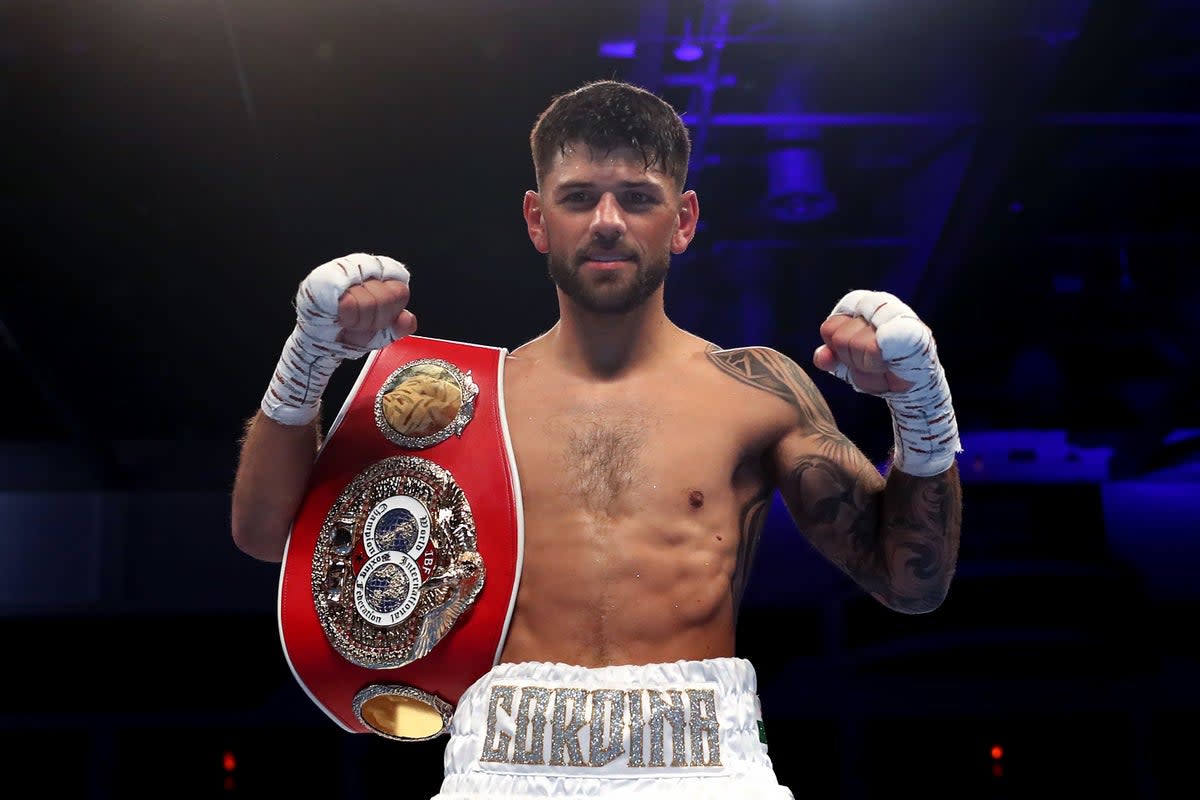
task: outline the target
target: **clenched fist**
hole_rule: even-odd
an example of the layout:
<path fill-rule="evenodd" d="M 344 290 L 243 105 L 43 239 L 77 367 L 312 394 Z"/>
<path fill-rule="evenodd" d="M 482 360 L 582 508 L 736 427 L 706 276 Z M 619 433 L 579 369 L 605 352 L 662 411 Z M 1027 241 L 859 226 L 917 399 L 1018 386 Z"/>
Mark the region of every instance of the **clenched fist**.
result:
<path fill-rule="evenodd" d="M 368 347 L 378 334 L 383 333 L 393 340 L 415 333 L 417 326 L 416 316 L 407 309 L 410 293 L 408 283 L 390 278 L 386 280 L 370 279 L 362 284 L 350 287 L 338 302 L 336 321 L 342 329 L 338 340 L 354 346 Z"/>
<path fill-rule="evenodd" d="M 815 366 L 848 382 L 860 392 L 883 396 L 906 392 L 919 382 L 927 364 L 936 358 L 932 335 L 928 328 L 909 307 L 892 294 L 857 289 L 843 297 L 819 329 L 824 343 L 815 350 L 813 360 Z"/>
<path fill-rule="evenodd" d="M 334 370 L 344 359 L 360 357 L 414 332 L 417 326 L 416 318 L 407 308 L 409 300 L 409 272 L 403 264 L 388 257 L 362 253 L 354 253 L 321 265 L 312 271 L 301 283 L 295 298 L 296 325 L 284 348 L 261 404 L 264 413 L 281 424 L 302 425 L 311 422 L 318 413 L 320 399 Z"/>
<path fill-rule="evenodd" d="M 931 331 L 910 307 L 889 293 L 856 289 L 844 296 L 820 327 L 823 343 L 814 350 L 813 364 L 851 384 L 856 390 L 886 398 L 892 412 L 895 437 L 894 465 L 913 476 L 931 476 L 947 469 L 961 449 L 956 418 L 948 386 Z"/>
<path fill-rule="evenodd" d="M 296 297 L 297 321 L 306 334 L 325 345 L 346 345 L 344 357 L 353 357 L 384 346 L 416 330 L 416 318 L 407 309 L 409 298 L 409 272 L 403 264 L 386 256 L 356 253 L 323 264 L 312 271 L 301 284 Z"/>

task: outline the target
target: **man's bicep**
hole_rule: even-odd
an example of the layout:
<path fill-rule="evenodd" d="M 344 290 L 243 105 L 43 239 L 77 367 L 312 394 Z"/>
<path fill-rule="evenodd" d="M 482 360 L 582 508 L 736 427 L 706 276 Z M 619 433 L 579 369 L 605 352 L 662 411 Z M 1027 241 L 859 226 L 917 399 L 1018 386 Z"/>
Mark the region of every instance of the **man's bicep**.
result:
<path fill-rule="evenodd" d="M 839 430 L 826 401 L 805 370 L 787 356 L 770 348 L 753 347 L 728 350 L 711 349 L 707 357 L 727 376 L 783 401 L 771 412 L 780 423 L 779 432 L 767 454 L 767 467 L 797 527 L 825 556 L 859 580 L 874 586 L 873 575 L 877 575 L 879 497 L 885 480 L 865 455 Z"/>
<path fill-rule="evenodd" d="M 772 454 L 773 477 L 788 510 L 798 529 L 822 554 L 857 580 L 870 586 L 880 564 L 878 542 L 880 502 L 885 479 L 861 450 L 831 424 L 830 428 L 815 430 L 798 427 L 779 440 Z"/>

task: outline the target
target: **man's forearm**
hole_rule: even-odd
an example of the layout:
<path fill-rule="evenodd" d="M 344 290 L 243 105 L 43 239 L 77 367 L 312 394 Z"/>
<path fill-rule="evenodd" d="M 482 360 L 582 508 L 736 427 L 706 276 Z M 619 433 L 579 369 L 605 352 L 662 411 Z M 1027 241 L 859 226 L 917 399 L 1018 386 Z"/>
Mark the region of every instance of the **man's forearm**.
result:
<path fill-rule="evenodd" d="M 961 523 L 962 497 L 958 468 L 956 464 L 946 471 L 931 477 L 916 477 L 893 468 L 887 474 L 880 512 L 880 542 L 888 572 L 888 596 L 880 598 L 890 607 L 908 613 L 923 613 L 937 608 L 945 598 L 957 564 Z"/>
<path fill-rule="evenodd" d="M 306 490 L 319 443 L 319 416 L 313 423 L 297 426 L 283 425 L 269 418 L 260 410 L 248 424 L 242 444 L 232 495 L 232 530 L 235 543 L 242 551 L 260 560 L 278 562 L 282 560 L 291 525 Z"/>

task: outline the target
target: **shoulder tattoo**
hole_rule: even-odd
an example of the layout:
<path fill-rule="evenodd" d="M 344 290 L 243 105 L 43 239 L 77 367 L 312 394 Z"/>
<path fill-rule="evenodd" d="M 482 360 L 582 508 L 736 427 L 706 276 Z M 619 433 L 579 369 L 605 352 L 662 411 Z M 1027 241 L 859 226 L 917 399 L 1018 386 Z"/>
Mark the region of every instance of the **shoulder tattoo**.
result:
<path fill-rule="evenodd" d="M 724 350 L 711 346 L 707 354 L 710 361 L 725 374 L 748 386 L 767 392 L 787 402 L 799 413 L 801 427 L 809 434 L 817 437 L 830 455 L 843 455 L 853 447 L 837 427 L 827 403 L 811 379 L 795 361 L 779 352 L 765 347 L 750 347 Z"/>
<path fill-rule="evenodd" d="M 774 395 L 786 401 L 809 418 L 832 419 L 827 404 L 807 374 L 790 358 L 772 349 L 760 347 L 749 347 L 729 350 L 710 349 L 707 354 L 710 361 L 726 374 L 747 385 Z"/>

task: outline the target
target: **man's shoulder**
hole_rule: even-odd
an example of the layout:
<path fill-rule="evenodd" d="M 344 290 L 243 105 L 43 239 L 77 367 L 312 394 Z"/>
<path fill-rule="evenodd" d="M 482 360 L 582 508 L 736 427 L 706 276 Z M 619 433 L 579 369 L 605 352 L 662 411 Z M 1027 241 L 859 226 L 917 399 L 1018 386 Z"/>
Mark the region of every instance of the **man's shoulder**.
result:
<path fill-rule="evenodd" d="M 776 357 L 791 360 L 786 354 L 772 347 L 765 345 L 749 345 L 734 347 L 723 347 L 709 342 L 708 353 L 721 356 L 740 355 L 751 357 Z"/>
<path fill-rule="evenodd" d="M 778 358 L 787 359 L 786 355 L 772 347 L 764 345 L 746 345 L 734 347 L 725 347 L 693 332 L 682 331 L 690 340 L 689 349 L 709 360 L 747 358 Z"/>
<path fill-rule="evenodd" d="M 725 376 L 775 399 L 794 407 L 802 404 L 802 399 L 817 391 L 808 373 L 788 355 L 772 347 L 757 345 L 723 349 L 714 347 L 706 353 L 706 357 Z"/>
<path fill-rule="evenodd" d="M 788 371 L 802 371 L 798 364 L 787 354 L 775 348 L 764 345 L 753 345 L 725 348 L 712 344 L 705 353 L 707 359 L 727 370 L 732 368 L 751 374 L 783 370 Z"/>

